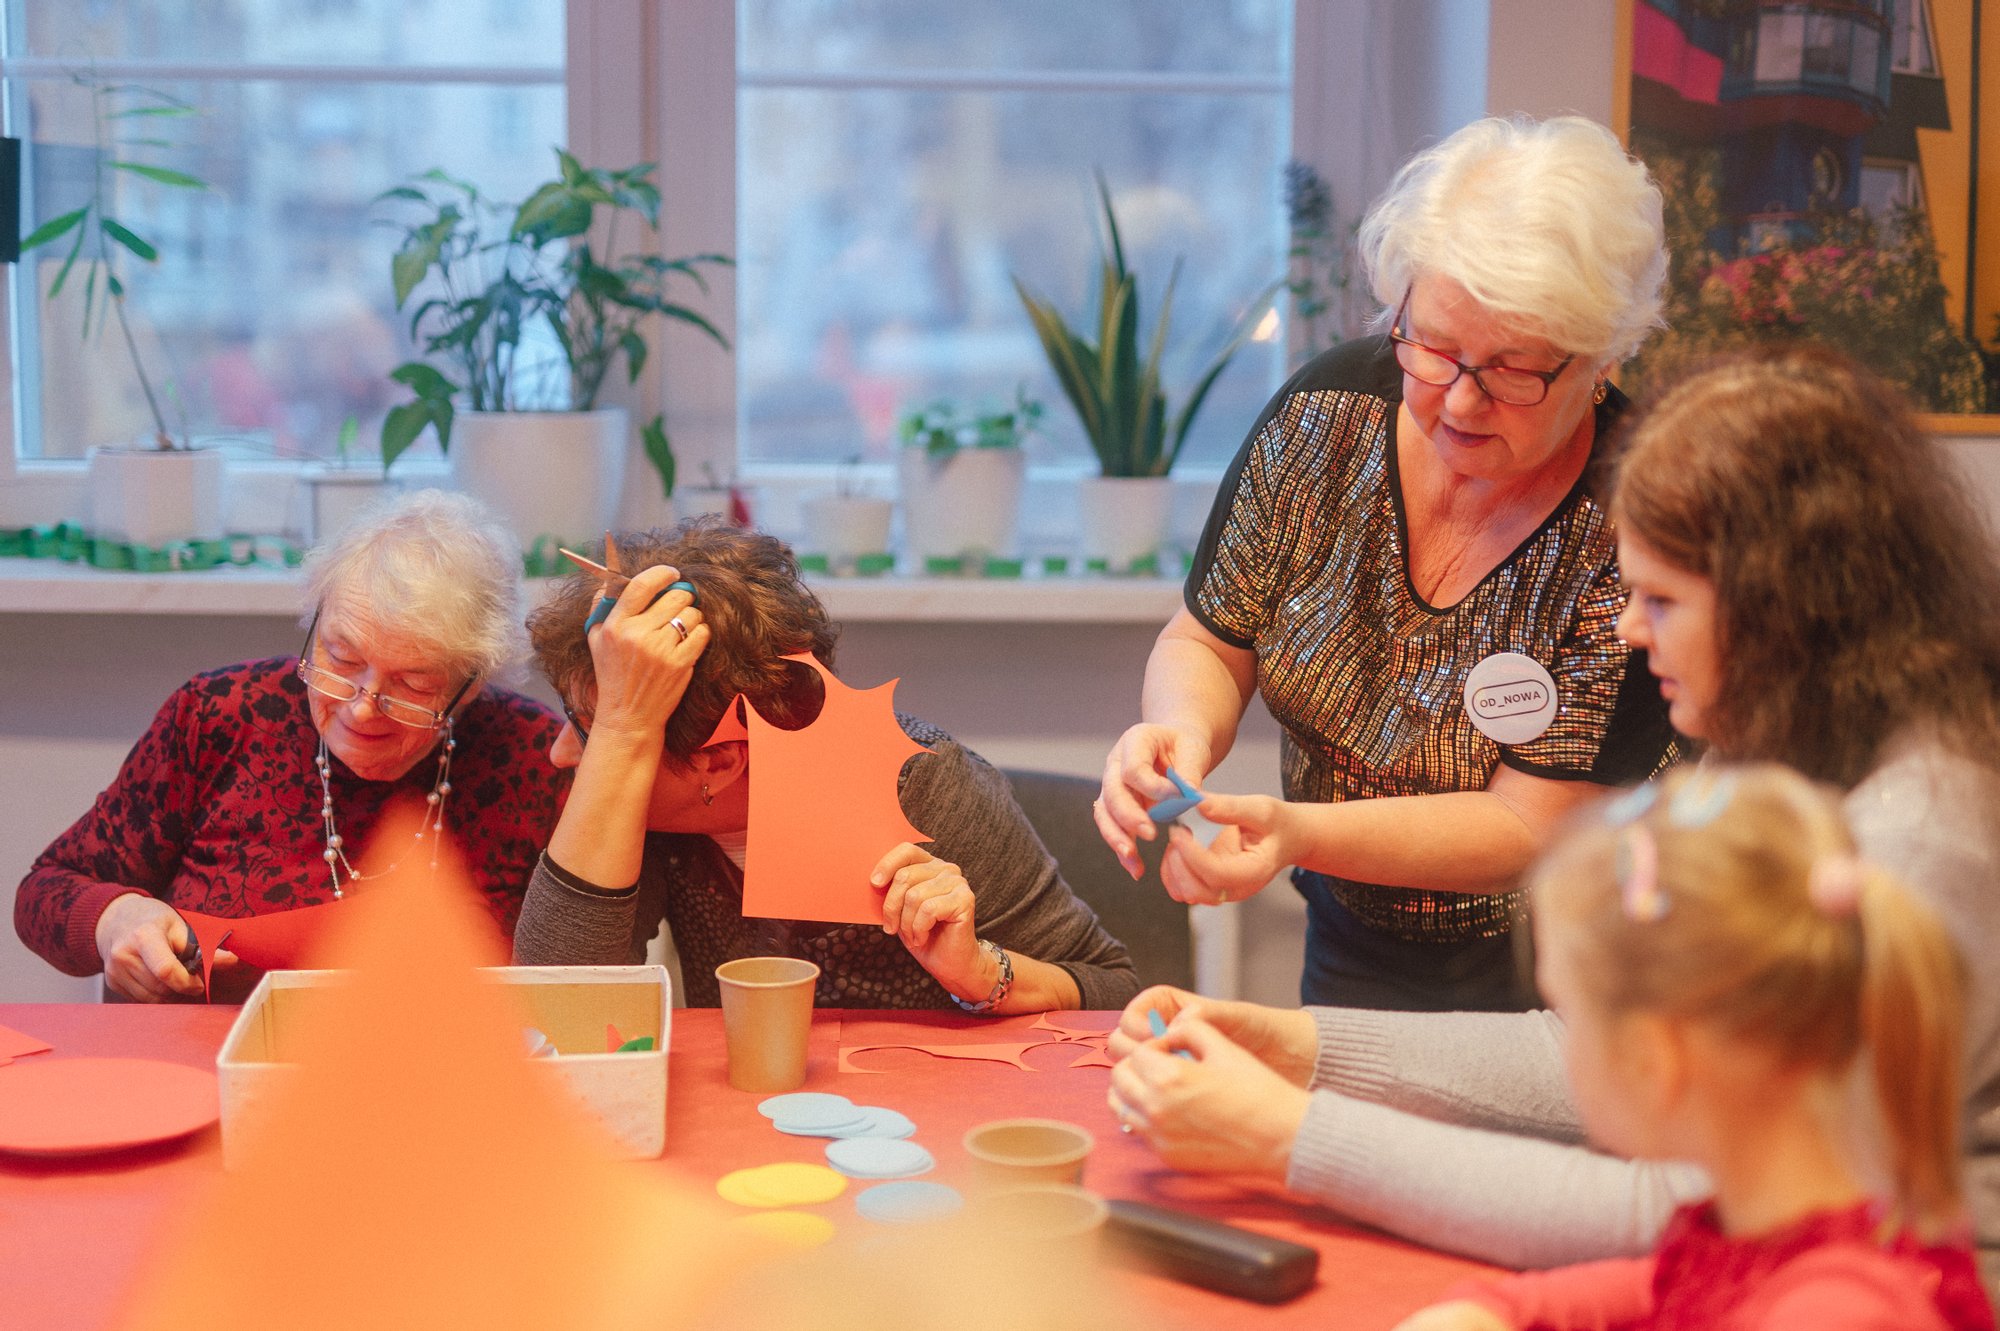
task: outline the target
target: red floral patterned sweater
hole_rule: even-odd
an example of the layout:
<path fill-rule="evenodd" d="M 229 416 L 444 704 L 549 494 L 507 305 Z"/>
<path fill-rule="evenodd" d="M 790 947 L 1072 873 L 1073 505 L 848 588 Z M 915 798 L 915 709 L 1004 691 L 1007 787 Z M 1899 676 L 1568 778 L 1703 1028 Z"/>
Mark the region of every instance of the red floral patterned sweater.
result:
<path fill-rule="evenodd" d="M 196 676 L 171 695 L 94 806 L 41 855 L 17 890 L 14 924 L 24 943 L 67 974 L 90 975 L 103 969 L 95 944 L 96 921 L 110 901 L 131 890 L 145 891 L 174 905 L 229 918 L 283 911 L 331 901 L 314 758 L 317 740 L 294 657 L 247 662 Z M 553 829 L 570 774 L 552 767 L 547 755 L 562 723 L 538 702 L 489 686 L 458 714 L 445 824 L 498 926 L 511 937 L 527 881 Z M 435 759 L 426 756 L 395 782 L 365 781 L 332 757 L 330 784 L 339 831 L 356 861 L 387 808 L 409 801 L 419 809 L 436 776 Z M 216 973 L 217 1001 L 236 1001 L 256 976 L 240 967 Z"/>
<path fill-rule="evenodd" d="M 1600 1261 L 1462 1287 L 1453 1294 L 1485 1304 L 1518 1331 L 1857 1331 L 1993 1331 L 1995 1322 L 1968 1242 L 1926 1247 L 1905 1231 L 1890 1231 L 1878 1206 L 1868 1203 L 1809 1216 L 1768 1235 L 1735 1239 L 1720 1232 L 1712 1202 L 1677 1210 L 1651 1257 Z"/>

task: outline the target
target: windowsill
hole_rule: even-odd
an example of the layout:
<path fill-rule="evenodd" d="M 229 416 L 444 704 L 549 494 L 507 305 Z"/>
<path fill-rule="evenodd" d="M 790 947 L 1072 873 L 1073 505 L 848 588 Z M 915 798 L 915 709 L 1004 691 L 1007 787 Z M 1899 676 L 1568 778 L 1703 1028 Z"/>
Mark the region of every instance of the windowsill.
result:
<path fill-rule="evenodd" d="M 1182 605 L 1181 579 L 1090 577 L 999 579 L 883 576 L 866 578 L 812 577 L 806 579 L 838 623 L 1028 623 L 1163 624 Z M 232 567 L 184 573 L 115 572 L 45 560 L 0 558 L 0 613 L 278 616 L 293 619 L 300 613 L 302 577 L 296 570 Z"/>

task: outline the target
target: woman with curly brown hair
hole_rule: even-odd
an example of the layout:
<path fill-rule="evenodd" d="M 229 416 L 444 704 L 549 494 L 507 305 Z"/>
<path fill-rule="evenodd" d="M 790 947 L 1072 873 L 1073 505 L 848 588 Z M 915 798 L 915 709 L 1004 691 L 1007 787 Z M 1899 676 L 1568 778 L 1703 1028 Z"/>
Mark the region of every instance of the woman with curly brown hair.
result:
<path fill-rule="evenodd" d="M 779 729 L 797 728 L 817 716 L 825 691 L 817 672 L 783 657 L 808 653 L 831 668 L 836 631 L 783 542 L 710 519 L 697 519 L 672 532 L 618 536 L 626 566 L 640 568 L 600 626 L 586 627 L 600 588 L 586 576 L 572 577 L 529 618 L 538 666 L 564 699 L 569 721 L 550 753 L 557 766 L 577 769 L 572 793 L 530 884 L 515 938 L 515 960 L 524 964 L 621 963 L 640 959 L 664 918 L 683 964 L 683 994 L 693 1006 L 717 1004 L 716 963 L 752 955 L 793 955 L 820 965 L 816 1001 L 826 1007 L 959 1008 L 996 1014 L 1124 1004 L 1138 988 L 1128 955 L 1069 890 L 1021 812 L 1003 775 L 933 725 L 898 716 L 905 733 L 932 751 L 903 765 L 898 793 L 907 816 L 934 838 L 927 850 L 908 844 L 885 848 L 872 877 L 885 893 L 881 926 L 756 919 L 741 914 L 752 766 L 747 742 L 713 737 L 738 697 Z"/>
<path fill-rule="evenodd" d="M 1630 604 L 1618 626 L 1625 641 L 1646 651 L 1677 729 L 1722 760 L 1782 762 L 1844 791 L 1843 810 L 1863 857 L 1895 872 L 1941 919 L 1970 964 L 1965 1060 L 1967 1192 L 1989 1285 L 2000 1273 L 2000 564 L 1961 475 L 1937 452 L 1894 389 L 1836 353 L 1793 347 L 1725 360 L 1668 391 L 1638 422 L 1620 458 L 1611 509 Z M 1708 1179 L 1689 1167 L 1634 1163 L 1586 1149 L 1561 1071 L 1562 1024 L 1550 1014 L 1396 1014 L 1325 1008 L 1286 1012 L 1151 989 L 1133 1002 L 1111 1049 L 1126 1056 L 1113 1078 L 1115 1102 L 1172 1164 L 1265 1173 L 1361 1219 L 1419 1240 L 1510 1265 L 1542 1266 L 1645 1251 L 1673 1206 L 1706 1195 Z M 1165 1047 L 1145 1030 L 1148 1009 L 1176 1018 Z M 1199 1063 L 1165 1056 L 1175 1044 L 1196 1051 Z"/>

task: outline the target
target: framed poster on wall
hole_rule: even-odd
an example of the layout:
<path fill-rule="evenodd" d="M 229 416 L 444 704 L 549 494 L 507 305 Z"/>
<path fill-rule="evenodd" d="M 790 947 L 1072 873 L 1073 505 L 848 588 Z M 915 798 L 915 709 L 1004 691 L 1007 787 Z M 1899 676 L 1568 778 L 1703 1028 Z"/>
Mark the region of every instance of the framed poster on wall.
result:
<path fill-rule="evenodd" d="M 1835 344 L 1906 389 L 1940 435 L 2000 435 L 2000 13 L 1984 24 L 1978 0 L 1620 0 L 1619 130 L 1662 185 L 1672 262 L 1667 315 L 1670 325 L 1625 370 L 1628 389 L 1644 392 L 1716 352 L 1758 341 L 1809 339 Z"/>

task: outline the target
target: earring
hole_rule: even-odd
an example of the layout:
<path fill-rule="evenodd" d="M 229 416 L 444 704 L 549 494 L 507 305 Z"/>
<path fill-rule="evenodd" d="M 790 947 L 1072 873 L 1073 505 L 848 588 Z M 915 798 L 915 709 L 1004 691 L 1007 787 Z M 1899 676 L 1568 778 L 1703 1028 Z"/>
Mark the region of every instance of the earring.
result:
<path fill-rule="evenodd" d="M 714 799 L 709 787 L 708 783 L 704 782 L 701 787 L 701 794 L 705 805 L 713 805 Z"/>
<path fill-rule="evenodd" d="M 1602 404 L 1608 396 L 1608 382 L 1600 379 L 1596 384 L 1592 397 L 1593 404 Z"/>

